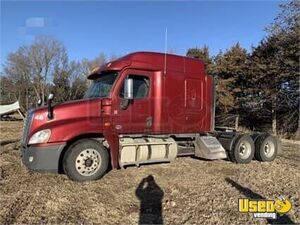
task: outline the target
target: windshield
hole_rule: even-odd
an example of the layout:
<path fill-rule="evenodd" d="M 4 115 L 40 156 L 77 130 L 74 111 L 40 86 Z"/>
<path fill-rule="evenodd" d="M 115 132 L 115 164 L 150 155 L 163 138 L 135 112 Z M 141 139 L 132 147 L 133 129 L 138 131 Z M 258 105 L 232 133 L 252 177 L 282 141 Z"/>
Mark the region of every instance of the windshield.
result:
<path fill-rule="evenodd" d="M 118 75 L 118 72 L 112 72 L 101 75 L 100 76 L 100 77 L 96 79 L 94 79 L 91 85 L 86 92 L 83 98 L 91 98 L 106 97 L 108 96 L 115 81 Z"/>

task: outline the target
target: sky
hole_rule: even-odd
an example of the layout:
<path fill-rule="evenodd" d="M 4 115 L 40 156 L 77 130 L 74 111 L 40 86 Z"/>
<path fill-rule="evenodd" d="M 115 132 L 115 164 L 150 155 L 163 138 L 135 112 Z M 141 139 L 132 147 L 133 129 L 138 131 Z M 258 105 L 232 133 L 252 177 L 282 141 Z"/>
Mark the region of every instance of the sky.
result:
<path fill-rule="evenodd" d="M 111 56 L 119 56 L 136 51 L 150 51 L 165 52 L 165 32 L 167 27 L 167 50 L 183 56 L 189 47 L 201 47 L 205 44 L 209 46 L 211 54 L 215 55 L 221 50 L 225 50 L 238 42 L 247 50 L 251 50 L 251 46 L 257 46 L 260 40 L 266 36 L 265 27 L 273 21 L 279 11 L 279 1 L 169 1 L 160 2 L 154 1 L 131 2 L 123 1 L 114 2 L 110 1 L 55 1 L 51 2 L 43 1 L 1 1 L 1 68 L 8 54 L 17 50 L 20 46 L 30 44 L 37 35 L 49 35 L 63 42 L 69 54 L 70 59 L 79 60 L 84 58 L 93 59 L 101 53 Z"/>

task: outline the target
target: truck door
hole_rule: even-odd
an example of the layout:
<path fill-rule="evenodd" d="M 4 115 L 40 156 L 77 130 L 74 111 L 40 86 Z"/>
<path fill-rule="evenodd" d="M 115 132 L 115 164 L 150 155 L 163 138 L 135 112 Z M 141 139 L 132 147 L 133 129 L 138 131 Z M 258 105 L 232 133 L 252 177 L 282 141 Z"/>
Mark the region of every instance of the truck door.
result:
<path fill-rule="evenodd" d="M 151 86 L 153 85 L 153 73 L 146 71 L 127 69 L 129 70 L 124 71 L 119 80 L 116 86 L 115 99 L 116 101 L 114 113 L 114 121 L 115 129 L 120 133 L 147 133 L 152 131 L 153 118 L 152 107 L 152 90 Z M 124 82 L 126 77 L 133 78 L 133 100 L 130 100 L 126 108 L 122 107 L 126 101 L 123 97 L 124 97 Z"/>

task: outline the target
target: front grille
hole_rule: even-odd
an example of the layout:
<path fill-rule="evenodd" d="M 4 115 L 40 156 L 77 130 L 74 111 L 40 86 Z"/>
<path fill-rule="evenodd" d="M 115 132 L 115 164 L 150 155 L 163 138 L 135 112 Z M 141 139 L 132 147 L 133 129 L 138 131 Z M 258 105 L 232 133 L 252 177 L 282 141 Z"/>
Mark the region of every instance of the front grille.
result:
<path fill-rule="evenodd" d="M 21 140 L 21 145 L 26 145 L 27 143 L 27 138 L 31 123 L 33 114 L 33 112 L 31 109 L 27 114 L 24 120 L 23 130 L 23 134 Z"/>

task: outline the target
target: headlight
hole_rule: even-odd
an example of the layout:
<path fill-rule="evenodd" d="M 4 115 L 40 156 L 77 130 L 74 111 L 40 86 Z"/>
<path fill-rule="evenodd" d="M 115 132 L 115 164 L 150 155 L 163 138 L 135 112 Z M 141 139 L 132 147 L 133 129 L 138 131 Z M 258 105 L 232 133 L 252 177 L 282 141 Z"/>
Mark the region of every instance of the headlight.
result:
<path fill-rule="evenodd" d="M 33 144 L 44 143 L 48 141 L 50 137 L 51 133 L 51 130 L 49 129 L 44 129 L 46 130 L 42 130 L 37 132 L 32 135 L 30 139 L 28 144 Z"/>

